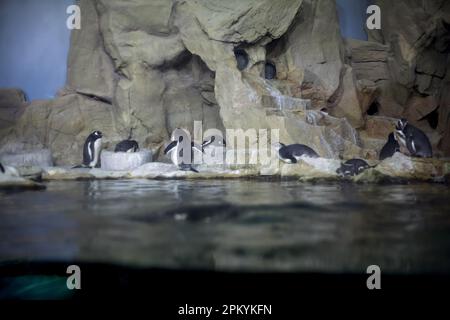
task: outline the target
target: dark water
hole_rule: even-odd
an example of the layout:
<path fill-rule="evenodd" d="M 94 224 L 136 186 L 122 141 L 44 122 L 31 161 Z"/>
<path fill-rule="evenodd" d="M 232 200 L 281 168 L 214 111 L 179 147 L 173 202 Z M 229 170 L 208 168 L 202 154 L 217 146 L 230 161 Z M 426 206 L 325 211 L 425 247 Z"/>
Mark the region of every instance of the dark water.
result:
<path fill-rule="evenodd" d="M 0 263 L 49 261 L 62 262 L 75 261 L 112 264 L 130 267 L 150 267 L 176 269 L 198 269 L 236 271 L 350 272 L 361 273 L 371 264 L 379 265 L 383 271 L 405 274 L 414 273 L 450 273 L 450 189 L 443 185 L 391 185 L 387 186 L 340 184 L 318 185 L 294 182 L 228 181 L 161 181 L 133 180 L 129 181 L 100 181 L 50 182 L 46 191 L 0 193 Z"/>

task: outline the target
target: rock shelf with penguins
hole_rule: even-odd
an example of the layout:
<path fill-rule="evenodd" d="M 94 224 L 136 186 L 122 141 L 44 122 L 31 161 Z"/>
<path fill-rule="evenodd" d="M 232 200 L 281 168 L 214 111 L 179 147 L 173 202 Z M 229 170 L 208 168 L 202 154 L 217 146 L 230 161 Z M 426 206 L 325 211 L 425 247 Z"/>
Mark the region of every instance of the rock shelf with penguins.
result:
<path fill-rule="evenodd" d="M 368 42 L 341 37 L 336 2 L 327 0 L 253 0 L 249 1 L 229 0 L 226 8 L 220 0 L 185 1 L 139 0 L 124 5 L 120 0 L 80 0 L 83 28 L 72 31 L 66 83 L 53 100 L 27 101 L 21 89 L 0 89 L 0 161 L 9 168 L 10 174 L 1 173 L 3 182 L 9 176 L 24 179 L 127 179 L 132 178 L 165 179 L 242 178 L 272 177 L 295 178 L 306 181 L 405 182 L 413 181 L 448 182 L 450 147 L 450 76 L 449 49 L 450 1 L 434 1 L 426 6 L 410 5 L 408 0 L 374 0 L 383 12 L 383 29 L 368 31 Z M 194 121 L 202 121 L 205 129 L 279 129 L 281 142 L 288 144 L 300 143 L 311 148 L 322 157 L 312 159 L 300 159 L 295 165 L 273 161 L 273 166 L 251 165 L 199 165 L 196 172 L 183 171 L 169 163 L 163 152 L 175 128 L 184 128 L 192 133 Z M 104 151 L 112 152 L 117 144 L 129 136 L 146 153 L 135 155 L 133 169 L 109 163 L 115 171 L 98 168 L 71 168 L 82 163 L 84 139 L 95 130 L 102 131 Z M 428 138 L 433 158 L 417 158 L 408 154 L 417 148 L 416 142 L 405 135 L 403 145 L 384 147 L 390 134 L 395 134 L 397 121 L 404 118 Z M 370 167 L 356 176 L 340 177 L 336 172 L 347 159 L 364 159 Z M 379 161 L 381 149 L 389 153 L 400 151 Z M 38 165 L 29 159 L 39 157 Z"/>

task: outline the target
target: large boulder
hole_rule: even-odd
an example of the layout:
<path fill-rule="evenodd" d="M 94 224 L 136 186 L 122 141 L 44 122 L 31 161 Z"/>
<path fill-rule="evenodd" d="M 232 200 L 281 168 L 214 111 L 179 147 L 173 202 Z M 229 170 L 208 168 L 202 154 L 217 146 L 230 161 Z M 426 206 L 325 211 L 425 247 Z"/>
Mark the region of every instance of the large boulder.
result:
<path fill-rule="evenodd" d="M 6 130 L 15 125 L 17 119 L 19 118 L 27 104 L 26 100 L 26 96 L 23 90 L 15 88 L 4 88 L 0 90 L 0 134 L 4 135 Z"/>
<path fill-rule="evenodd" d="M 80 30 L 74 29 L 71 34 L 71 42 L 68 60 L 67 75 L 67 89 L 80 93 L 96 97 L 111 102 L 114 96 L 115 84 L 118 78 L 114 70 L 114 66 L 103 46 L 103 39 L 99 29 L 100 23 L 95 2 L 90 0 L 80 0 L 82 28 Z"/>
<path fill-rule="evenodd" d="M 302 5 L 301 11 L 297 16 L 291 28 L 284 38 L 285 43 L 280 44 L 285 48 L 288 64 L 290 69 L 303 69 L 304 77 L 302 84 L 303 92 L 303 97 L 313 100 L 313 106 L 320 108 L 325 106 L 329 101 L 333 102 L 333 98 L 341 83 L 341 78 L 344 72 L 344 46 L 340 31 L 339 21 L 335 1 L 321 0 L 305 0 Z"/>

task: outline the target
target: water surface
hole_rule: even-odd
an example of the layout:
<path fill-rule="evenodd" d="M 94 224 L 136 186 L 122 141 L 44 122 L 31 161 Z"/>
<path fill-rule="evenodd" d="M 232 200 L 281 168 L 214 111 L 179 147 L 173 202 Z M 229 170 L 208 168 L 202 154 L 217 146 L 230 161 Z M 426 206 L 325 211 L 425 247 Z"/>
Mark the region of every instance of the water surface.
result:
<path fill-rule="evenodd" d="M 404 274 L 415 273 L 449 273 L 450 266 L 450 189 L 443 185 L 382 185 L 324 184 L 302 184 L 295 181 L 278 182 L 256 181 L 197 181 L 108 180 L 94 181 L 49 182 L 46 191 L 0 192 L 0 262 L 36 262 L 41 261 L 106 263 L 132 267 L 152 267 L 174 269 L 191 269 L 237 271 L 339 272 L 364 272 L 368 265 L 377 264 L 385 271 Z"/>

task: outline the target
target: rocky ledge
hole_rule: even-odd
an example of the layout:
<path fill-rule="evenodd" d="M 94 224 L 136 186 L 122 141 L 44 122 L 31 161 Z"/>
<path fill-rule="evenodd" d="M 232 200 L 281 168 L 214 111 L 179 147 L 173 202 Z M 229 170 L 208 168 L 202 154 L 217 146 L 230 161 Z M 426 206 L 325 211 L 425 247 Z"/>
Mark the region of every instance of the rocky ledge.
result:
<path fill-rule="evenodd" d="M 7 174 L 0 174 L 0 190 L 14 190 L 18 189 L 19 190 L 42 190 L 46 188 L 44 184 L 23 177 Z"/>
<path fill-rule="evenodd" d="M 57 180 L 126 179 L 233 179 L 242 178 L 297 179 L 302 182 L 328 182 L 339 181 L 361 183 L 398 183 L 419 182 L 448 183 L 450 174 L 450 160 L 446 160 L 411 158 L 397 152 L 393 157 L 380 162 L 369 162 L 372 167 L 356 176 L 343 178 L 336 173 L 337 168 L 341 165 L 341 161 L 333 159 L 317 158 L 318 159 L 304 158 L 296 164 L 286 164 L 277 160 L 266 166 L 252 165 L 201 165 L 197 166 L 198 173 L 190 171 L 182 171 L 172 164 L 157 162 L 147 163 L 131 171 L 114 171 L 99 169 L 60 167 L 34 168 L 17 168 L 20 173 L 36 179 L 38 177 L 44 181 Z M 27 179 L 17 177 L 13 179 Z"/>

